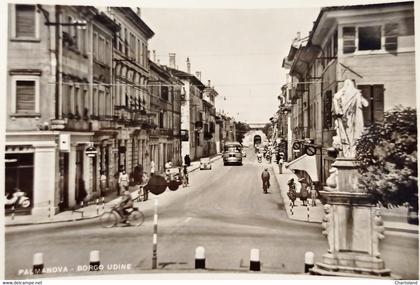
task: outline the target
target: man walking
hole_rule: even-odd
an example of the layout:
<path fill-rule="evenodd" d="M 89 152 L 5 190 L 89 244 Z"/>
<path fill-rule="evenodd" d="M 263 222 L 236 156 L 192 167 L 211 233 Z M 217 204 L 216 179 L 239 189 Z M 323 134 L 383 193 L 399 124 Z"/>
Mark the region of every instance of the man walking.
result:
<path fill-rule="evenodd" d="M 118 181 L 119 186 L 119 190 L 118 195 L 126 190 L 128 190 L 129 182 L 129 177 L 125 170 L 124 170 L 120 173 Z"/>
<path fill-rule="evenodd" d="M 263 186 L 263 190 L 264 194 L 267 194 L 267 190 L 270 186 L 270 175 L 267 168 L 265 168 L 261 175 L 262 182 Z"/>

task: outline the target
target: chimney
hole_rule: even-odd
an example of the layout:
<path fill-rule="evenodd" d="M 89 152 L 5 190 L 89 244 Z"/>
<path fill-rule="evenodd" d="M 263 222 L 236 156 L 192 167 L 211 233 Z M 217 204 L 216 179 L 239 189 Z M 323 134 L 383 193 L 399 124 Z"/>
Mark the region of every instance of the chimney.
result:
<path fill-rule="evenodd" d="M 196 71 L 196 76 L 201 82 L 201 71 Z"/>
<path fill-rule="evenodd" d="M 208 86 L 210 89 L 211 85 L 211 80 L 208 80 Z"/>
<path fill-rule="evenodd" d="M 137 13 L 138 17 L 141 17 L 141 8 L 139 7 L 137 7 Z"/>
<path fill-rule="evenodd" d="M 297 40 L 299 41 L 301 38 L 301 33 L 299 32 L 297 32 L 296 39 Z"/>
<path fill-rule="evenodd" d="M 191 73 L 191 64 L 188 56 L 186 61 L 187 65 L 187 73 Z"/>
<path fill-rule="evenodd" d="M 169 53 L 169 66 L 174 69 L 175 69 L 176 65 L 175 63 L 176 53 Z"/>
<path fill-rule="evenodd" d="M 156 52 L 157 51 L 153 50 L 153 62 L 156 62 Z"/>

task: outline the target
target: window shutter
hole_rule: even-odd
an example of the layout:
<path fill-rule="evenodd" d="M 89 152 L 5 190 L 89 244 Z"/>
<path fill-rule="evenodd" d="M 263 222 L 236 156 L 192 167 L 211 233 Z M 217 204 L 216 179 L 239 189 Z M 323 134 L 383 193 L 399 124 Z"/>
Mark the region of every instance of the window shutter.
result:
<path fill-rule="evenodd" d="M 398 46 L 398 40 L 399 28 L 397 23 L 391 23 L 385 25 L 385 50 L 389 51 L 393 50 L 397 50 Z"/>
<path fill-rule="evenodd" d="M 16 113 L 23 113 L 34 112 L 35 110 L 35 81 L 28 81 L 18 80 L 20 81 L 16 81 Z"/>
<path fill-rule="evenodd" d="M 35 6 L 33 5 L 16 5 L 16 37 L 31 37 L 31 38 L 35 37 Z"/>
<path fill-rule="evenodd" d="M 356 32 L 355 27 L 343 27 L 343 53 L 352 53 L 356 50 L 355 41 L 355 36 Z"/>
<path fill-rule="evenodd" d="M 373 97 L 371 102 L 373 103 L 372 109 L 373 111 L 373 118 L 375 122 L 382 121 L 383 121 L 384 117 L 384 89 L 383 85 L 374 85 L 372 86 L 373 92 Z"/>
<path fill-rule="evenodd" d="M 358 85 L 357 89 L 361 90 L 362 96 L 367 100 L 369 105 L 367 107 L 363 107 L 362 109 L 363 113 L 364 123 L 365 126 L 370 125 L 372 122 L 372 107 L 373 103 L 371 99 L 372 99 L 371 92 L 371 86 L 369 85 Z"/>
<path fill-rule="evenodd" d="M 329 90 L 327 92 L 326 90 L 324 101 L 324 129 L 328 129 L 332 127 L 332 115 L 331 111 L 332 107 L 332 92 L 333 91 Z"/>

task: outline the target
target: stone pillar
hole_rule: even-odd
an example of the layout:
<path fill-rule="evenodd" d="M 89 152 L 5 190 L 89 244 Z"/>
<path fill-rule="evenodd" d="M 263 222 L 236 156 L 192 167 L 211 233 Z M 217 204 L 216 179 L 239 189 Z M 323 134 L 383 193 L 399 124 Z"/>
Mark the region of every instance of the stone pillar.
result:
<path fill-rule="evenodd" d="M 383 238 L 383 227 L 379 212 L 372 203 L 370 195 L 366 193 L 362 193 L 358 188 L 358 175 L 357 166 L 354 159 L 348 158 L 338 158 L 332 166 L 336 168 L 336 172 L 332 174 L 327 181 L 327 185 L 321 193 L 326 200 L 326 205 L 324 206 L 325 214 L 323 222 L 323 226 L 324 230 L 323 234 L 327 236 L 329 247 L 328 252 L 322 256 L 322 261 L 318 263 L 311 270 L 311 274 L 322 275 L 354 277 L 388 277 L 394 279 L 399 278 L 396 276 L 391 276 L 391 270 L 386 268 L 384 262 L 381 258 L 378 248 L 379 240 Z"/>
<path fill-rule="evenodd" d="M 55 213 L 57 209 L 55 203 L 55 187 L 56 171 L 55 173 L 56 165 L 56 153 L 55 144 L 50 145 L 35 145 L 34 162 L 34 206 L 32 212 L 33 215 L 47 217 L 51 208 L 51 213 Z"/>

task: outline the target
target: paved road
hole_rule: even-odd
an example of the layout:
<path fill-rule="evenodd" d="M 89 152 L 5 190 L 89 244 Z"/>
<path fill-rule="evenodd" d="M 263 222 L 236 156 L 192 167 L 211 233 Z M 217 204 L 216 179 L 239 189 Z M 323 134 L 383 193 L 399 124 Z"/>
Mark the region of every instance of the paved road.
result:
<path fill-rule="evenodd" d="M 272 178 L 271 193 L 263 195 L 259 177 L 264 165 L 255 163 L 255 159 L 252 154 L 245 161 L 244 166 L 223 166 L 221 160 L 215 163 L 212 171 L 197 171 L 191 175 L 191 188 L 181 188 L 175 192 L 165 192 L 159 200 L 158 254 L 159 272 L 190 272 L 194 267 L 194 255 L 196 246 L 204 246 L 206 251 L 206 266 L 209 271 L 247 272 L 249 267 L 249 256 L 251 248 L 259 248 L 263 273 L 302 273 L 304 253 L 308 251 L 314 251 L 317 262 L 325 251 L 327 244 L 319 224 L 310 224 L 288 220 L 278 191 L 278 187 Z M 6 228 L 6 278 L 32 278 L 26 274 L 25 269 L 31 269 L 34 252 L 43 252 L 45 266 L 52 270 L 69 270 L 63 276 L 86 270 L 81 266 L 88 264 L 90 250 L 100 250 L 101 262 L 106 266 L 120 267 L 106 270 L 101 273 L 150 273 L 152 262 L 153 211 L 148 209 L 145 213 L 147 220 L 141 227 L 119 227 L 105 230 L 94 220 L 56 225 L 44 225 Z M 408 236 L 391 235 L 387 237 L 383 244 L 384 258 L 389 266 L 398 274 L 410 279 L 418 279 L 418 239 Z M 60 276 L 63 274 L 55 273 L 47 276 Z"/>

